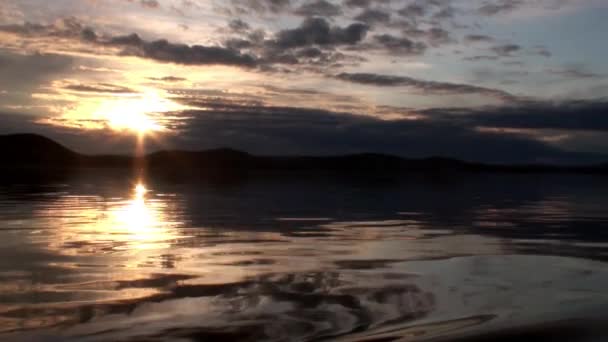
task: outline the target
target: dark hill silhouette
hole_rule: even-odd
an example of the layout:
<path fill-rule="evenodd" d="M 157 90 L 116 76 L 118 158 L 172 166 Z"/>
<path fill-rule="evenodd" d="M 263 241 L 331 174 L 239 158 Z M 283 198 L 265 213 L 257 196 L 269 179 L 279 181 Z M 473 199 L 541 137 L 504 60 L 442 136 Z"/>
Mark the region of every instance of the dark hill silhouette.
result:
<path fill-rule="evenodd" d="M 145 165 L 148 171 L 176 175 L 236 174 L 275 173 L 317 173 L 336 172 L 340 174 L 355 174 L 374 175 L 397 174 L 408 172 L 432 173 L 477 172 L 503 172 L 526 173 L 545 172 L 608 173 L 608 164 L 575 167 L 542 165 L 493 165 L 468 162 L 449 158 L 435 157 L 423 159 L 408 159 L 390 155 L 368 153 L 337 156 L 255 156 L 241 151 L 230 149 L 218 149 L 202 151 L 159 151 L 140 158 L 129 156 L 93 156 L 76 153 L 56 142 L 43 136 L 32 134 L 0 135 L 0 150 L 2 161 L 0 168 L 4 170 L 28 167 L 37 169 L 50 168 L 75 169 L 80 168 L 124 168 Z"/>
<path fill-rule="evenodd" d="M 43 136 L 32 134 L 16 134 L 14 135 L 6 135 L 0 136 L 0 157 L 5 166 L 18 165 L 35 165 L 44 164 L 69 165 L 77 162 L 81 156 L 58 143 L 50 139 Z"/>

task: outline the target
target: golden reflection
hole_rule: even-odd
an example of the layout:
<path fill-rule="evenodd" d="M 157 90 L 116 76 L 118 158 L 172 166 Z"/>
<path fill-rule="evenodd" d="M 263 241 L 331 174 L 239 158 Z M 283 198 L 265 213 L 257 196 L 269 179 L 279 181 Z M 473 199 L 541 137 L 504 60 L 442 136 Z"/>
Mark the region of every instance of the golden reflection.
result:
<path fill-rule="evenodd" d="M 135 199 L 138 200 L 142 200 L 142 202 L 145 195 L 148 190 L 146 188 L 142 183 L 138 183 L 135 187 Z"/>
<path fill-rule="evenodd" d="M 151 193 L 143 183 L 138 183 L 131 190 L 131 194 L 128 199 L 109 202 L 105 199 L 75 196 L 63 198 L 56 206 L 59 211 L 58 216 L 63 218 L 61 228 L 56 234 L 60 235 L 52 242 L 51 248 L 59 251 L 63 254 L 104 254 L 119 251 L 133 251 L 154 250 L 170 248 L 172 242 L 184 236 L 175 228 L 181 224 L 177 218 L 172 218 L 170 213 L 175 213 L 175 203 L 169 202 L 172 198 L 152 196 L 148 197 Z M 131 260 L 129 264 L 136 265 L 143 260 Z"/>

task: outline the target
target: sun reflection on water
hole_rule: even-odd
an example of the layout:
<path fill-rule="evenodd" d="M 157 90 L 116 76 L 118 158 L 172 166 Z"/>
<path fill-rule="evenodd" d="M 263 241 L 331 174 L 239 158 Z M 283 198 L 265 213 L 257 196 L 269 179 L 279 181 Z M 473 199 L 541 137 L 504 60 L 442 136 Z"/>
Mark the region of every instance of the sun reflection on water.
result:
<path fill-rule="evenodd" d="M 101 198 L 82 196 L 65 197 L 55 205 L 58 216 L 62 218 L 61 228 L 58 232 L 58 236 L 51 248 L 59 251 L 63 254 L 96 254 L 100 255 L 118 251 L 159 250 L 171 247 L 171 243 L 182 236 L 177 228 L 180 224 L 179 218 L 173 217 L 170 213 L 175 214 L 176 203 L 170 201 L 176 198 L 171 198 L 154 196 L 150 190 L 142 183 L 138 183 L 132 189 L 128 199 L 115 199 L 111 201 Z"/>

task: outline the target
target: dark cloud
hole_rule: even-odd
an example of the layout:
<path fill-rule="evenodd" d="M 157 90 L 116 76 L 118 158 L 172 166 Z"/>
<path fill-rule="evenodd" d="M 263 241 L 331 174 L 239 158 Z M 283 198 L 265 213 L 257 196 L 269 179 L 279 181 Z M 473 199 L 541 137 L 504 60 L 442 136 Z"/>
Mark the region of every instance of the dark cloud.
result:
<path fill-rule="evenodd" d="M 491 16 L 509 12 L 513 11 L 518 8 L 524 4 L 524 0 L 498 0 L 496 1 L 486 1 L 482 6 L 478 8 L 478 12 L 483 15 L 487 16 Z"/>
<path fill-rule="evenodd" d="M 190 65 L 227 65 L 245 67 L 254 67 L 256 64 L 256 58 L 247 54 L 243 54 L 238 51 L 233 49 L 215 46 L 190 45 L 170 43 L 166 40 L 146 41 L 142 40 L 137 34 L 113 37 L 102 43 L 123 48 L 122 54 L 136 56 L 155 60 L 165 62 Z"/>
<path fill-rule="evenodd" d="M 149 77 L 148 79 L 155 81 L 172 83 L 177 82 L 182 82 L 187 80 L 186 78 L 173 76 L 166 76 L 162 77 Z"/>
<path fill-rule="evenodd" d="M 39 24 L 26 22 L 22 24 L 18 24 L 0 25 L 0 31 L 12 33 L 28 37 L 36 37 L 40 36 L 70 38 L 79 38 L 83 35 L 83 31 L 89 32 L 93 29 L 87 28 L 80 23 L 80 21 L 73 17 L 69 17 L 61 20 L 54 24 L 48 25 Z"/>
<path fill-rule="evenodd" d="M 477 56 L 472 56 L 463 58 L 463 60 L 472 62 L 485 61 L 494 61 L 500 58 L 497 56 L 479 55 Z"/>
<path fill-rule="evenodd" d="M 552 54 L 546 47 L 542 46 L 535 46 L 532 52 L 533 54 L 542 56 L 546 58 L 548 58 L 552 57 Z"/>
<path fill-rule="evenodd" d="M 396 12 L 402 16 L 409 18 L 414 19 L 425 16 L 427 12 L 427 7 L 422 4 L 418 3 L 414 3 L 408 5 Z"/>
<path fill-rule="evenodd" d="M 234 19 L 230 21 L 228 25 L 231 30 L 235 32 L 242 32 L 246 31 L 250 29 L 250 25 L 242 20 L 240 19 Z"/>
<path fill-rule="evenodd" d="M 205 104 L 210 111 L 194 110 L 170 113 L 181 122 L 176 127 L 177 133 L 160 137 L 164 148 L 174 148 L 195 150 L 222 147 L 230 147 L 256 154 L 269 154 L 330 155 L 348 153 L 373 152 L 387 153 L 410 157 L 445 156 L 477 161 L 500 162 L 529 162 L 543 158 L 561 156 L 560 151 L 539 142 L 521 137 L 496 134 L 486 134 L 445 122 L 400 120 L 396 121 L 309 109 L 284 107 L 239 106 L 216 101 Z M 3 123 L 1 133 L 33 132 L 46 135 L 82 152 L 93 153 L 114 153 L 118 150 L 132 151 L 133 138 L 123 139 L 107 131 L 92 131 L 81 134 L 74 130 L 34 123 L 36 117 L 4 113 L 0 113 L 0 119 Z"/>
<path fill-rule="evenodd" d="M 504 70 L 494 67 L 491 68 L 485 67 L 482 68 L 475 68 L 471 71 L 474 78 L 473 83 L 498 82 L 502 84 L 514 84 L 519 82 L 515 80 L 529 75 L 530 73 L 520 68 L 515 70 L 510 69 Z"/>
<path fill-rule="evenodd" d="M 449 32 L 443 29 L 438 27 L 434 27 L 426 31 L 426 37 L 429 45 L 433 46 L 437 46 L 449 43 L 454 41 L 450 36 Z"/>
<path fill-rule="evenodd" d="M 453 122 L 457 121 L 462 125 L 470 127 L 482 126 L 486 127 L 520 129 L 583 131 L 608 131 L 608 101 L 577 101 L 555 102 L 527 102 L 517 105 L 478 110 L 470 109 L 466 115 L 456 117 L 451 115 L 440 115 L 440 113 L 426 113 L 437 117 L 442 117 Z"/>
<path fill-rule="evenodd" d="M 79 92 L 101 93 L 116 94 L 121 94 L 138 93 L 135 90 L 125 87 L 113 84 L 105 83 L 86 84 L 73 82 L 75 83 L 68 83 L 61 88 L 68 90 Z"/>
<path fill-rule="evenodd" d="M 160 6 L 157 0 L 140 0 L 141 5 L 148 8 L 157 8 Z"/>
<path fill-rule="evenodd" d="M 518 101 L 517 97 L 502 90 L 481 87 L 473 85 L 422 80 L 404 76 L 398 76 L 364 73 L 342 73 L 334 76 L 340 80 L 359 84 L 389 87 L 406 87 L 411 88 L 426 94 L 476 94 L 493 97 L 505 101 Z"/>
<path fill-rule="evenodd" d="M 364 22 L 371 25 L 380 24 L 387 24 L 391 18 L 391 14 L 382 10 L 376 9 L 366 9 L 354 18 L 358 21 Z"/>
<path fill-rule="evenodd" d="M 135 3 L 139 3 L 142 7 L 146 8 L 155 9 L 160 7 L 160 5 L 158 1 L 156 0 L 127 0 L 128 2 Z"/>
<path fill-rule="evenodd" d="M 303 71 L 309 71 L 317 73 L 322 73 L 327 72 L 326 68 L 340 68 L 346 66 L 355 66 L 366 59 L 357 56 L 349 55 L 333 50 L 325 50 L 315 47 L 306 47 L 297 49 L 291 49 L 281 52 L 276 52 L 268 51 L 267 54 L 261 61 L 266 68 L 278 64 L 295 66 Z"/>
<path fill-rule="evenodd" d="M 571 65 L 564 68 L 548 69 L 547 71 L 552 74 L 569 79 L 593 79 L 602 78 L 606 76 L 601 74 L 591 72 L 587 70 L 584 66 L 580 65 Z"/>
<path fill-rule="evenodd" d="M 253 11 L 259 14 L 263 14 L 268 13 L 277 14 L 288 11 L 291 5 L 291 0 L 231 0 L 227 2 L 230 7 L 229 13 L 239 15 L 244 15 L 249 14 Z M 222 1 L 222 5 L 226 2 Z"/>
<path fill-rule="evenodd" d="M 0 26 L 0 31 L 16 33 L 24 36 L 47 37 L 58 37 L 71 38 L 89 44 L 121 48 L 120 54 L 150 59 L 163 62 L 191 65 L 226 65 L 244 67 L 253 67 L 257 65 L 256 57 L 248 54 L 244 54 L 237 50 L 219 46 L 185 45 L 187 44 L 172 43 L 164 39 L 152 41 L 146 41 L 136 34 L 117 36 L 102 36 L 96 33 L 92 29 L 85 27 L 74 18 L 63 19 L 60 25 L 37 25 L 29 24 Z"/>
<path fill-rule="evenodd" d="M 359 23 L 355 23 L 345 27 L 331 26 L 328 21 L 322 18 L 306 18 L 298 28 L 279 31 L 274 45 L 281 48 L 288 48 L 301 47 L 315 45 L 325 46 L 346 45 L 353 45 L 358 43 L 364 39 L 369 29 L 367 25 Z"/>
<path fill-rule="evenodd" d="M 450 19 L 454 17 L 456 13 L 456 8 L 455 8 L 451 6 L 446 3 L 442 3 L 441 6 L 438 11 L 433 14 L 432 17 L 433 19 L 437 20 Z"/>
<path fill-rule="evenodd" d="M 479 43 L 477 42 L 489 43 L 494 42 L 494 38 L 491 37 L 486 35 L 472 34 L 470 34 L 465 36 L 465 41 L 471 43 Z"/>
<path fill-rule="evenodd" d="M 426 44 L 420 42 L 416 42 L 404 37 L 398 37 L 388 34 L 383 34 L 374 36 L 374 40 L 385 48 L 389 52 L 394 55 L 420 55 L 424 54 L 427 48 Z"/>
<path fill-rule="evenodd" d="M 27 55 L 15 54 L 0 51 L 0 90 L 9 89 L 13 92 L 19 93 L 26 97 L 27 102 L 31 101 L 30 94 L 33 90 L 46 84 L 57 78 L 64 77 L 72 71 L 75 63 L 75 58 L 67 56 L 51 54 L 41 54 L 39 53 Z"/>
<path fill-rule="evenodd" d="M 257 154 L 319 154 L 323 155 L 365 152 L 389 153 L 409 157 L 426 157 L 438 155 L 476 161 L 497 162 L 533 162 L 543 160 L 560 160 L 570 155 L 526 135 L 499 133 L 486 133 L 476 128 L 484 124 L 475 112 L 459 111 L 460 115 L 453 115 L 451 109 L 437 109 L 429 112 L 425 120 L 384 120 L 377 118 L 301 108 L 285 107 L 244 106 L 217 101 L 203 103 L 210 111 L 193 110 L 171 115 L 182 117 L 184 122 L 180 131 L 171 141 L 171 145 L 192 148 L 210 148 L 220 146 L 227 146 L 248 151 Z M 499 113 L 502 108 L 489 109 Z"/>
<path fill-rule="evenodd" d="M 514 53 L 519 51 L 522 49 L 520 45 L 514 44 L 504 44 L 506 45 L 501 45 L 493 47 L 492 48 L 491 50 L 497 54 L 498 56 L 505 57 L 511 57 Z"/>
<path fill-rule="evenodd" d="M 426 1 L 418 1 L 409 4 L 397 11 L 401 16 L 415 22 L 420 21 L 425 18 L 433 19 L 436 23 L 441 20 L 453 18 L 457 10 L 451 5 L 451 0 L 428 0 Z"/>
<path fill-rule="evenodd" d="M 303 4 L 293 12 L 298 15 L 310 17 L 314 16 L 327 17 L 339 16 L 342 12 L 340 7 L 329 2 L 325 0 L 313 0 L 315 1 L 310 1 Z"/>
<path fill-rule="evenodd" d="M 506 61 L 502 62 L 502 65 L 509 66 L 513 66 L 522 67 L 526 64 L 525 63 L 521 61 L 517 61 L 509 60 L 511 61 Z"/>
<path fill-rule="evenodd" d="M 373 4 L 390 4 L 391 0 L 345 0 L 344 3 L 345 6 L 351 8 L 367 8 L 371 6 Z"/>
<path fill-rule="evenodd" d="M 355 8 L 365 8 L 369 7 L 372 2 L 372 0 L 345 0 L 344 2 L 345 6 Z"/>
<path fill-rule="evenodd" d="M 158 137 L 165 148 L 202 149 L 227 146 L 258 154 L 319 154 L 324 155 L 366 152 L 388 153 L 408 157 L 444 156 L 482 162 L 512 163 L 582 161 L 590 156 L 568 153 L 542 141 L 543 130 L 563 130 L 576 134 L 580 131 L 608 131 L 608 103 L 600 101 L 581 101 L 554 103 L 536 102 L 524 102 L 520 104 L 476 109 L 456 108 L 437 108 L 416 112 L 422 119 L 386 120 L 382 118 L 294 107 L 272 107 L 253 103 L 243 104 L 213 96 L 206 100 L 190 97 L 173 99 L 194 107 L 203 107 L 208 109 L 167 113 L 173 120 L 168 125 L 176 132 Z M 80 134 L 73 130 L 34 123 L 40 117 L 0 113 L 1 133 L 30 132 L 45 134 L 87 152 L 106 153 L 122 149 L 114 144 L 102 144 L 103 138 L 113 141 L 105 131 L 93 131 Z M 499 130 L 483 130 L 479 128 L 510 128 L 532 130 L 524 134 L 505 133 Z M 297 96 L 318 96 L 318 91 L 300 90 Z M 284 90 L 276 89 L 280 94 Z"/>

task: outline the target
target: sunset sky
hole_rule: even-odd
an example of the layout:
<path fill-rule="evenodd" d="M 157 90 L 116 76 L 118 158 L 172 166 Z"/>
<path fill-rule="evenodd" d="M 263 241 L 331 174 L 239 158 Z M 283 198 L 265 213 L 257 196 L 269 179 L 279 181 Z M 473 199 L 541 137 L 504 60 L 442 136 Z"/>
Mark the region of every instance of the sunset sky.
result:
<path fill-rule="evenodd" d="M 226 146 L 258 154 L 334 154 L 368 152 L 390 153 L 408 157 L 444 156 L 492 162 L 568 161 L 599 160 L 608 149 L 608 0 L 47 0 L 1 0 L 0 5 L 0 134 L 29 132 L 44 134 L 82 153 L 131 153 L 135 135 L 145 134 L 148 149 L 206 149 Z"/>

